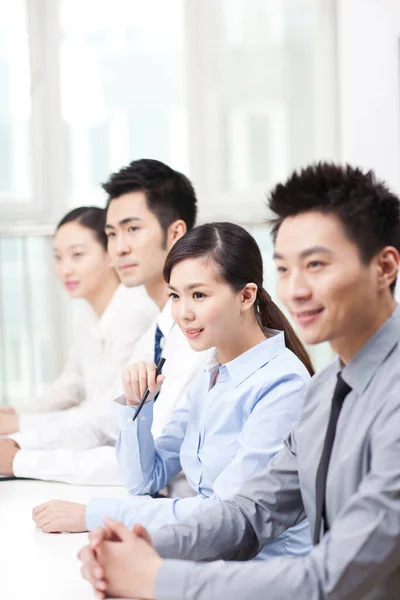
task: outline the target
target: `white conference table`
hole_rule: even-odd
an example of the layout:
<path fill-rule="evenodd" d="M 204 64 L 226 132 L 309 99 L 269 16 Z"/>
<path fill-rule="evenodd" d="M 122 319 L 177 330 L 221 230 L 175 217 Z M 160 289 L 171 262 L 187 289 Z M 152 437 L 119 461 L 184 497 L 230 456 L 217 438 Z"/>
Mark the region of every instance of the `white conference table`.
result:
<path fill-rule="evenodd" d="M 0 481 L 0 598 L 7 600 L 92 600 L 96 597 L 91 586 L 80 576 L 80 562 L 76 556 L 79 549 L 87 543 L 87 534 L 45 534 L 36 528 L 31 516 L 33 507 L 51 499 L 62 499 L 84 503 L 92 496 L 116 497 L 127 495 L 123 487 L 74 486 L 59 483 L 25 480 Z"/>

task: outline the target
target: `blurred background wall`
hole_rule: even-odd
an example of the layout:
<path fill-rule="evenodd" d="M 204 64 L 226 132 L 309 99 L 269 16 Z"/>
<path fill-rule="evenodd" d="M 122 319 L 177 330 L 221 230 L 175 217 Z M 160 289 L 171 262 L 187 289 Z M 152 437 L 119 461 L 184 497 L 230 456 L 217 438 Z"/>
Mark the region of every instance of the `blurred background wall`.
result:
<path fill-rule="evenodd" d="M 139 157 L 157 158 L 186 173 L 193 181 L 200 201 L 200 220 L 230 219 L 247 226 L 256 237 L 264 253 L 266 285 L 274 296 L 275 280 L 264 202 L 267 191 L 295 168 L 320 159 L 347 161 L 373 170 L 400 193 L 400 0 L 0 0 L 0 404 L 27 401 L 55 377 L 65 358 L 72 316 L 71 304 L 55 283 L 52 268 L 52 235 L 56 221 L 70 208 L 84 204 L 104 205 L 105 197 L 99 184 L 113 171 Z M 323 367 L 332 355 L 323 344 L 311 351 L 317 368 Z"/>

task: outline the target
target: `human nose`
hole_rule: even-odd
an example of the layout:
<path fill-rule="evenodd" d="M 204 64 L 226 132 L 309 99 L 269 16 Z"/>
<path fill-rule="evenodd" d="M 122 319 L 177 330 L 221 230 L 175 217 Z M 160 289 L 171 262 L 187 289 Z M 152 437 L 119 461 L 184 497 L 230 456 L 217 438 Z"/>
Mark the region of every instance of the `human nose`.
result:
<path fill-rule="evenodd" d="M 73 269 L 71 261 L 67 259 L 63 260 L 59 266 L 60 266 L 60 270 L 63 276 L 65 277 L 70 275 L 73 273 Z"/>
<path fill-rule="evenodd" d="M 179 317 L 181 321 L 181 322 L 185 322 L 192 321 L 194 318 L 194 313 L 193 308 L 191 305 L 190 301 L 182 299 L 181 299 L 178 311 Z"/>
<path fill-rule="evenodd" d="M 278 296 L 284 306 L 289 309 L 292 306 L 293 302 L 299 302 L 309 299 L 311 295 L 311 290 L 309 285 L 307 279 L 300 269 L 294 269 L 285 277 L 278 280 Z"/>
<path fill-rule="evenodd" d="M 294 300 L 299 300 L 308 299 L 311 294 L 311 289 L 308 282 L 307 278 L 304 273 L 302 269 L 294 269 L 289 276 L 288 288 L 289 299 Z"/>
<path fill-rule="evenodd" d="M 122 232 L 116 236 L 116 252 L 118 256 L 122 256 L 130 253 L 131 252 L 131 248 L 127 238 L 123 232 Z"/>

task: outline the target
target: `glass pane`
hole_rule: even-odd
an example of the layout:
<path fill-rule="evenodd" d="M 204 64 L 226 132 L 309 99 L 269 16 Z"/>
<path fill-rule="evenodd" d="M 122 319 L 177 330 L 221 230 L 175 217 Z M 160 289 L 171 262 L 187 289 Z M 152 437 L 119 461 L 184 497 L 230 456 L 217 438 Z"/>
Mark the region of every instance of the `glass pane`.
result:
<path fill-rule="evenodd" d="M 159 159 L 183 171 L 187 170 L 186 118 L 183 94 L 183 0 L 113 0 L 61 0 L 61 89 L 63 117 L 67 130 L 69 169 L 69 197 L 71 205 L 105 202 L 99 185 L 113 171 L 137 158 L 148 157 Z"/>
<path fill-rule="evenodd" d="M 315 0 L 218 0 L 219 15 L 218 22 L 220 44 L 219 67 L 220 126 L 224 150 L 224 191 L 237 193 L 253 191 L 265 191 L 273 183 L 287 176 L 291 169 L 315 159 L 314 128 L 314 66 L 315 38 L 319 24 L 317 16 L 318 4 Z"/>
<path fill-rule="evenodd" d="M 0 202 L 12 201 L 25 202 L 29 200 L 31 192 L 30 165 L 29 153 L 30 145 L 30 82 L 28 40 L 25 4 L 24 0 L 0 0 L 0 154 Z"/>
<path fill-rule="evenodd" d="M 0 237 L 0 335 L 1 339 L 0 352 L 0 403 L 15 404 L 30 402 L 33 395 L 39 394 L 53 380 L 60 369 L 63 351 L 60 339 L 62 323 L 68 316 L 59 314 L 60 300 L 53 273 L 52 256 L 52 237 L 24 237 Z"/>

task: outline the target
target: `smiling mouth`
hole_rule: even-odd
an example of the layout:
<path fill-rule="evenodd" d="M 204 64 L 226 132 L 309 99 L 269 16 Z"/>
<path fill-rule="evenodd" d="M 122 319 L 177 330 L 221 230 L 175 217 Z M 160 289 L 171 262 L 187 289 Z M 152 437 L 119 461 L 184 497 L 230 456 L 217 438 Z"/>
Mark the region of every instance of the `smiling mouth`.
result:
<path fill-rule="evenodd" d="M 301 324 L 306 324 L 311 322 L 317 318 L 324 310 L 324 308 L 318 308 L 320 309 L 316 309 L 305 311 L 293 313 L 297 321 Z"/>
<path fill-rule="evenodd" d="M 191 339 L 193 339 L 199 336 L 204 329 L 200 328 L 191 328 L 189 329 L 184 329 L 184 332 L 187 337 Z"/>

